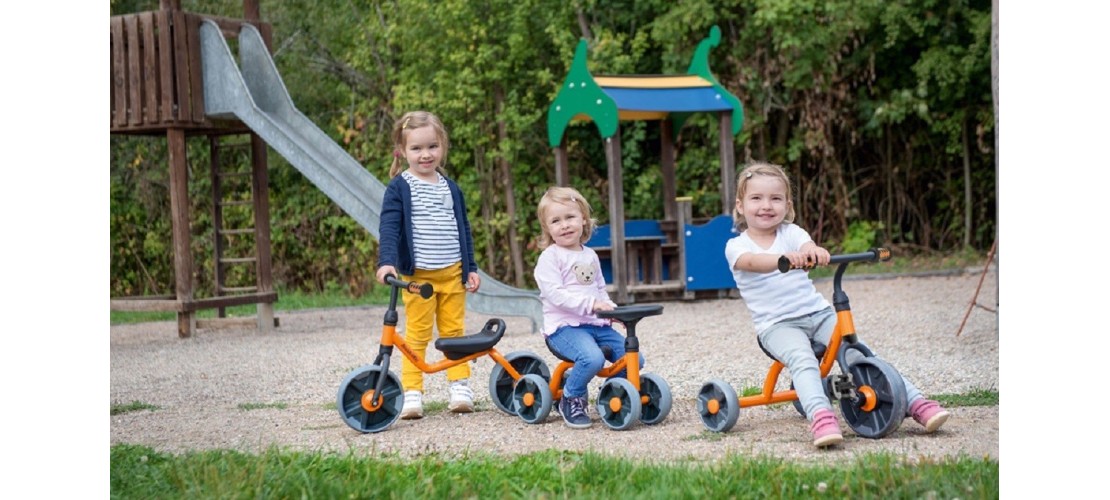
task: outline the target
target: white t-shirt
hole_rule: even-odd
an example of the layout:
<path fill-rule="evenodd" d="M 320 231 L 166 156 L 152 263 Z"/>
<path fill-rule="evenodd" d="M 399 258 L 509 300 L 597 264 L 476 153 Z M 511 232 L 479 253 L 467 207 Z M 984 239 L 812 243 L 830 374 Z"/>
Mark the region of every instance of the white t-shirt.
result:
<path fill-rule="evenodd" d="M 725 250 L 725 255 L 742 298 L 750 311 L 758 333 L 783 320 L 798 317 L 828 308 L 830 304 L 816 289 L 805 270 L 793 270 L 786 273 L 775 271 L 768 273 L 755 273 L 735 269 L 735 263 L 744 253 L 765 254 L 782 254 L 799 250 L 802 245 L 813 240 L 807 232 L 795 224 L 783 223 L 778 227 L 775 240 L 769 248 L 763 249 L 749 237 L 746 231 L 728 241 Z"/>

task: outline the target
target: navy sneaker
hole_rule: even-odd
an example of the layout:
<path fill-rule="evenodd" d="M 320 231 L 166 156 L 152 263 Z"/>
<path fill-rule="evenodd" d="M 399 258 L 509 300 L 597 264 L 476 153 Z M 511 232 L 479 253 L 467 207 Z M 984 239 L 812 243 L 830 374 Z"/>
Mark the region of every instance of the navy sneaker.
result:
<path fill-rule="evenodd" d="M 587 407 L 588 405 L 586 397 L 571 397 L 565 396 L 560 400 L 558 409 L 564 420 L 567 426 L 577 429 L 589 428 L 593 423 L 587 414 Z"/>

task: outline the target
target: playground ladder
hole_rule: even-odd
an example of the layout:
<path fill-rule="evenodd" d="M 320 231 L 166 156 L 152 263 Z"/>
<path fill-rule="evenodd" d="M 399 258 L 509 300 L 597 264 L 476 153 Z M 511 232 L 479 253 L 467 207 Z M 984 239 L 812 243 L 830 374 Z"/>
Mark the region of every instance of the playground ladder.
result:
<path fill-rule="evenodd" d="M 213 219 L 215 295 L 220 296 L 257 292 L 257 285 L 239 286 L 227 286 L 228 271 L 231 266 L 250 266 L 250 283 L 256 283 L 257 257 L 252 255 L 228 257 L 245 248 L 254 249 L 253 239 L 255 234 L 253 209 L 254 203 L 250 165 L 250 141 L 238 142 L 222 141 L 220 135 L 210 135 L 212 200 L 213 204 Z M 251 244 L 233 244 L 240 238 L 250 238 Z M 218 317 L 226 317 L 225 306 L 218 307 Z M 233 213 L 224 212 L 227 207 Z M 241 277 L 239 281 L 247 281 Z"/>

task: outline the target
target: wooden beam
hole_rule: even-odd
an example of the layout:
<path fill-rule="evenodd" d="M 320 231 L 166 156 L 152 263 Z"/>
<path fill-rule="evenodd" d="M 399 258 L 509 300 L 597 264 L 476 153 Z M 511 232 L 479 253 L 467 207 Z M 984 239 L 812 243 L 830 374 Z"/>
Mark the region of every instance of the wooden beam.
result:
<path fill-rule="evenodd" d="M 569 186 L 569 180 L 567 154 L 565 142 L 554 148 L 555 160 L 555 184 L 562 187 Z"/>
<path fill-rule="evenodd" d="M 627 260 L 625 244 L 623 203 L 624 203 L 621 155 L 621 137 L 619 124 L 613 137 L 603 139 L 608 169 L 609 191 L 609 211 L 612 253 L 611 268 L 613 279 L 617 292 L 616 303 L 621 304 L 631 303 L 628 291 L 628 277 L 625 269 Z"/>
<path fill-rule="evenodd" d="M 660 162 L 663 187 L 664 220 L 672 221 L 676 219 L 677 206 L 676 197 L 675 151 L 673 137 L 673 125 L 669 119 L 659 120 L 660 125 L 661 155 Z"/>
<path fill-rule="evenodd" d="M 172 236 L 174 251 L 175 277 L 175 288 L 177 300 L 185 302 L 191 301 L 193 296 L 193 261 L 190 248 L 191 234 L 189 224 L 188 170 L 185 135 L 183 129 L 167 129 L 170 178 L 170 193 Z M 180 312 L 178 316 L 178 333 L 181 338 L 191 337 L 195 332 L 195 314 L 191 312 Z"/>
<path fill-rule="evenodd" d="M 256 270 L 256 281 L 258 293 L 269 293 L 273 291 L 271 255 L 271 241 L 268 192 L 268 176 L 267 147 L 265 143 L 257 134 L 251 133 L 252 197 L 254 203 L 255 253 L 257 257 Z M 262 331 L 269 331 L 275 324 L 273 320 L 273 308 L 272 303 L 258 303 L 257 309 L 258 328 Z"/>
<path fill-rule="evenodd" d="M 734 145 L 734 139 L 731 131 L 732 111 L 722 111 L 718 113 L 719 119 L 721 187 L 722 214 L 731 214 L 735 205 L 736 173 Z"/>

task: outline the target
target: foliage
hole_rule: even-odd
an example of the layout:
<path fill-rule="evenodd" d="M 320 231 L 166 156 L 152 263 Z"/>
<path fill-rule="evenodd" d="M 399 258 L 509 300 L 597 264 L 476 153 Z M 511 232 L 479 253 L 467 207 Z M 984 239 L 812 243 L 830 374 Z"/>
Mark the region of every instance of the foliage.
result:
<path fill-rule="evenodd" d="M 554 183 L 554 159 L 546 140 L 546 111 L 568 69 L 577 39 L 589 40 L 589 67 L 594 74 L 684 74 L 694 49 L 714 24 L 722 29 L 722 42 L 710 54 L 710 66 L 718 80 L 745 104 L 745 124 L 736 141 L 736 161 L 766 160 L 785 165 L 795 186 L 798 222 L 831 248 L 855 248 L 866 241 L 900 248 L 899 255 L 984 251 L 995 241 L 997 172 L 990 76 L 990 4 L 984 0 L 839 0 L 541 1 L 381 0 L 261 1 L 261 15 L 273 28 L 275 62 L 296 105 L 374 175 L 385 182 L 392 149 L 387 133 L 395 117 L 415 108 L 437 113 L 449 128 L 451 147 L 447 171 L 463 188 L 471 215 L 479 265 L 497 280 L 530 287 L 539 227 L 533 211 L 545 188 Z M 269 154 L 273 259 L 276 285 L 289 290 L 341 290 L 358 297 L 372 289 L 377 243 L 280 156 Z M 173 294 L 173 272 L 164 145 L 157 140 L 112 137 L 111 290 L 112 296 Z M 694 219 L 706 219 L 722 212 L 716 116 L 693 115 L 676 140 L 676 194 L 691 197 Z M 626 218 L 662 217 L 658 122 L 621 122 Z M 571 181 L 589 199 L 600 222 L 608 222 L 608 179 L 603 145 L 592 123 L 570 126 L 565 137 Z M 210 191 L 205 140 L 190 138 L 192 224 L 197 290 L 210 290 L 213 277 Z M 182 0 L 183 10 L 241 17 L 241 2 L 226 0 Z M 157 1 L 113 0 L 112 14 L 157 9 Z"/>
<path fill-rule="evenodd" d="M 474 453 L 457 459 L 432 455 L 410 460 L 359 456 L 353 450 L 345 453 L 319 453 L 270 449 L 258 454 L 221 450 L 169 454 L 134 445 L 114 445 L 111 449 L 111 496 L 125 498 L 394 498 L 559 498 L 725 498 L 741 492 L 747 497 L 801 497 L 968 498 L 998 498 L 999 465 L 996 459 L 967 457 L 911 462 L 889 454 L 861 455 L 836 465 L 810 465 L 793 463 L 774 458 L 733 455 L 714 463 L 633 461 L 589 452 L 580 453 L 552 450 L 504 458 Z"/>
<path fill-rule="evenodd" d="M 161 409 L 157 406 L 139 401 L 134 401 L 125 404 L 119 403 L 113 403 L 110 408 L 110 415 L 114 416 L 137 411 L 148 410 L 152 410 L 150 411 Z"/>

